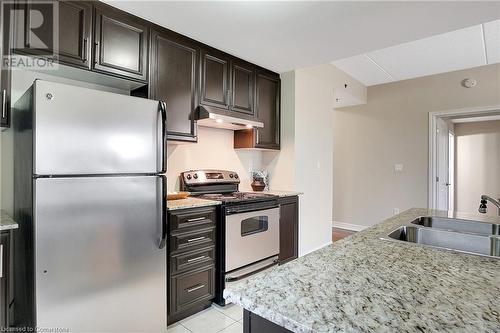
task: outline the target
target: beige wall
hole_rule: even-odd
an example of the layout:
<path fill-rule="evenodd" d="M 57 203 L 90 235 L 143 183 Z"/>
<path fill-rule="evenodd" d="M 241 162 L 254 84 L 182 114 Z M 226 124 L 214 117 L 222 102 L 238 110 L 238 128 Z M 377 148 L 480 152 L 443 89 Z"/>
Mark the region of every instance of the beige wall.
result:
<path fill-rule="evenodd" d="M 494 105 L 500 104 L 500 64 L 470 69 L 370 87 L 368 89 L 368 104 L 338 109 L 333 112 L 333 209 L 334 221 L 365 226 L 372 225 L 393 214 L 393 208 L 406 209 L 412 207 L 427 207 L 428 187 L 428 113 L 433 111 Z M 461 81 L 469 76 L 479 81 L 475 88 L 467 89 L 461 87 Z M 405 165 L 403 171 L 397 174 L 393 168 L 396 163 Z"/>
<path fill-rule="evenodd" d="M 295 71 L 295 178 L 295 188 L 305 194 L 301 198 L 299 236 L 299 252 L 303 254 L 314 250 L 331 242 L 332 194 L 332 139 L 331 135 L 333 98 L 333 82 L 330 75 L 333 65 L 325 65 Z"/>
<path fill-rule="evenodd" d="M 473 211 L 477 210 L 481 194 L 486 194 L 500 199 L 500 121 L 493 121 L 462 123 L 455 124 L 454 130 L 455 134 L 455 152 L 456 156 L 455 171 L 455 206 L 457 211 Z M 489 203 L 488 215 L 496 216 L 498 213 L 495 207 Z"/>
<path fill-rule="evenodd" d="M 332 180 L 333 157 L 332 124 L 333 108 L 335 104 L 335 91 L 340 87 L 343 91 L 337 91 L 337 96 L 344 96 L 343 103 L 352 103 L 366 100 L 366 88 L 361 84 L 330 64 L 325 64 L 282 74 L 282 148 L 279 154 L 271 155 L 267 152 L 263 153 L 263 166 L 267 167 L 273 175 L 271 179 L 271 186 L 275 188 L 292 189 L 305 193 L 300 196 L 299 219 L 299 254 L 302 255 L 331 243 L 332 199 Z M 344 83 L 348 83 L 348 89 L 344 88 Z"/>

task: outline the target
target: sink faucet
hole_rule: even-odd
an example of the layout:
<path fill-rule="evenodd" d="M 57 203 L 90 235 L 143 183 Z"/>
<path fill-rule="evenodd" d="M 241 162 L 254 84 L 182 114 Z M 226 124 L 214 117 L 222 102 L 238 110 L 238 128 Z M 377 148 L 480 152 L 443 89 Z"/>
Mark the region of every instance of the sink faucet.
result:
<path fill-rule="evenodd" d="M 496 200 L 491 197 L 486 195 L 482 195 L 481 198 L 481 202 L 478 211 L 483 214 L 487 212 L 487 201 L 489 201 L 498 208 L 498 214 L 500 217 L 500 198 L 497 200 Z"/>

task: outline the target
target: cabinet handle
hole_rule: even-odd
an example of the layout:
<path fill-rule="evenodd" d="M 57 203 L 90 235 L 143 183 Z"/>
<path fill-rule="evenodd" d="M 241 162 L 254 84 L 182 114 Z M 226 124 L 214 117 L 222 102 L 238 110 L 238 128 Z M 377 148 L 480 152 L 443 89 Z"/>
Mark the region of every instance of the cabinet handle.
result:
<path fill-rule="evenodd" d="M 231 90 L 227 90 L 226 94 L 227 96 L 226 95 L 227 100 L 227 104 L 230 105 L 231 105 Z"/>
<path fill-rule="evenodd" d="M 202 260 L 206 258 L 206 256 L 201 256 L 199 257 L 198 257 L 190 259 L 187 260 L 188 263 L 194 262 Z"/>
<path fill-rule="evenodd" d="M 88 38 L 84 38 L 83 41 L 83 48 L 82 46 L 83 51 L 81 52 L 83 52 L 83 56 L 82 61 L 85 62 L 87 61 L 87 50 Z"/>
<path fill-rule="evenodd" d="M 0 247 L 0 278 L 3 278 L 4 277 L 3 270 L 3 244 L 1 244 Z"/>
<path fill-rule="evenodd" d="M 188 239 L 187 242 L 189 243 L 202 240 L 206 238 L 207 237 L 202 236 L 204 237 L 199 237 L 191 239 Z"/>
<path fill-rule="evenodd" d="M 188 219 L 187 222 L 194 222 L 198 221 L 205 220 L 205 217 L 200 217 L 196 218 Z"/>
<path fill-rule="evenodd" d="M 2 119 L 6 119 L 6 111 L 7 107 L 6 106 L 6 91 L 4 88 L 2 91 Z"/>
<path fill-rule="evenodd" d="M 95 56 L 94 63 L 97 64 L 99 63 L 100 59 L 100 46 L 99 42 L 96 42 L 94 43 L 95 47 Z"/>
<path fill-rule="evenodd" d="M 190 293 L 205 287 L 207 285 L 203 284 L 199 284 L 199 285 L 186 289 L 187 292 Z"/>

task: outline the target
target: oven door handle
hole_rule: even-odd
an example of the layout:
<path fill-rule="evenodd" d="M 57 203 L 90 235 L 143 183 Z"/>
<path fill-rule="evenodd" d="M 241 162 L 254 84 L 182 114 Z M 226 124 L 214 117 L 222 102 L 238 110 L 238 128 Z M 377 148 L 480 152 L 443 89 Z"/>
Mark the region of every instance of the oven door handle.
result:
<path fill-rule="evenodd" d="M 244 208 L 238 209 L 238 206 L 236 206 L 226 207 L 225 215 L 228 216 L 228 215 L 232 215 L 246 213 L 255 212 L 273 209 L 278 208 L 280 207 L 279 203 L 274 205 L 264 206 L 249 208 Z"/>
<path fill-rule="evenodd" d="M 270 258 L 261 262 L 235 271 L 231 273 L 227 273 L 225 277 L 225 282 L 235 282 L 257 273 L 261 271 L 265 270 L 270 267 L 277 265 L 279 260 L 279 256 L 274 256 Z"/>

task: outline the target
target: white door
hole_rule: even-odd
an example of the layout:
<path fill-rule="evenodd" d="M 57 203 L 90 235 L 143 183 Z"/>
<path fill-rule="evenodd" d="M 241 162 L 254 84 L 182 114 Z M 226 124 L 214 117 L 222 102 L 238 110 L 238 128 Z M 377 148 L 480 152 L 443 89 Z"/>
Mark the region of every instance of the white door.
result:
<path fill-rule="evenodd" d="M 438 118 L 437 120 L 436 139 L 437 145 L 436 150 L 437 172 L 435 183 L 437 196 L 436 197 L 436 209 L 443 210 L 449 210 L 448 199 L 448 179 L 449 175 L 448 158 L 449 160 L 448 151 L 449 138 L 448 133 L 448 124 L 442 119 Z"/>

